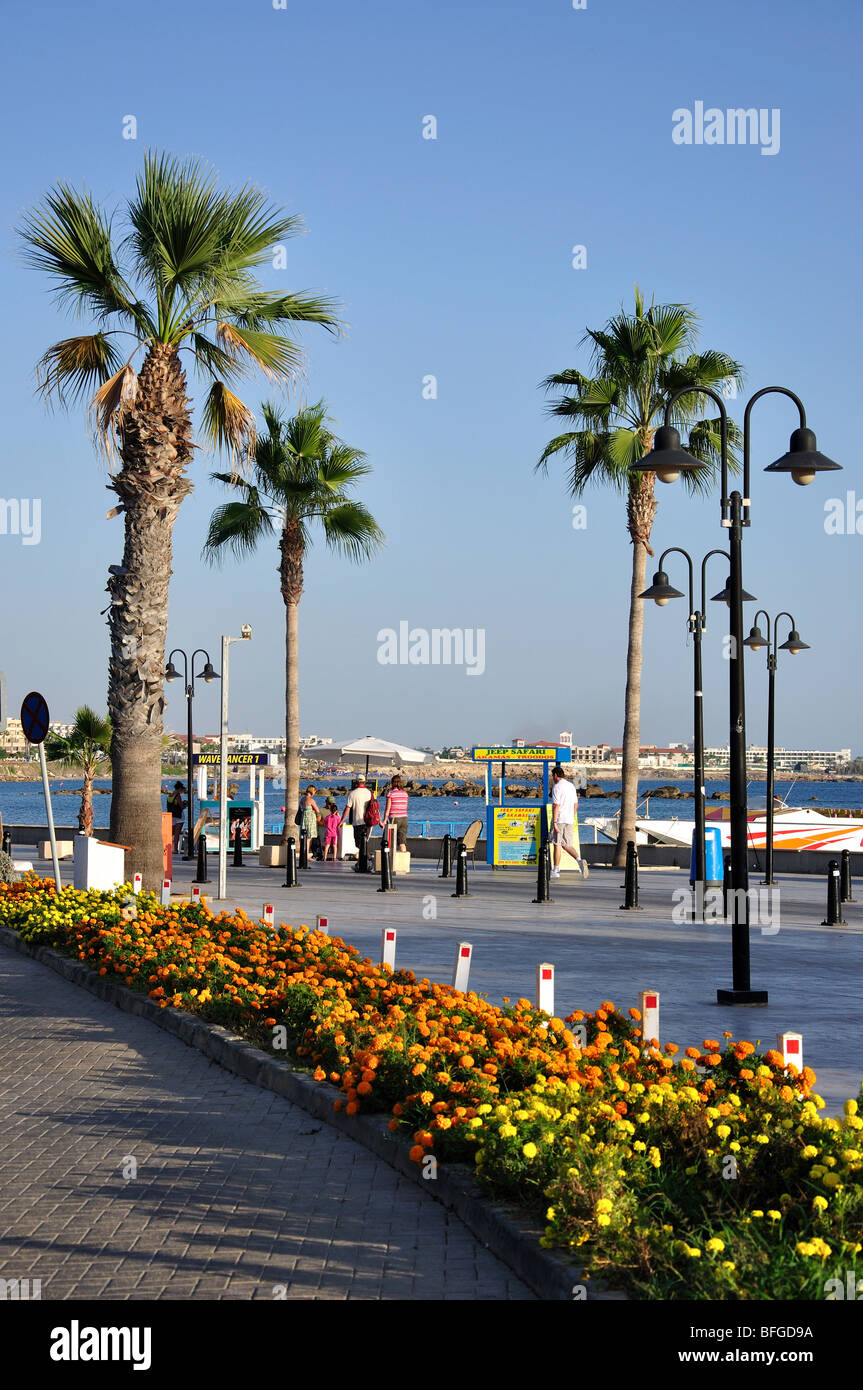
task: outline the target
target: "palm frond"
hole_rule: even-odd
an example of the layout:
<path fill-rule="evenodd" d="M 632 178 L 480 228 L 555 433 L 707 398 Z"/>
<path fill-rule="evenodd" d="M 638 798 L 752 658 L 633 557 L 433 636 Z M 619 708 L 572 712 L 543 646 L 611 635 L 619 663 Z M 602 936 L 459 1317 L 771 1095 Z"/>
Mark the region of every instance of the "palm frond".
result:
<path fill-rule="evenodd" d="M 45 197 L 42 203 L 25 213 L 19 231 L 25 245 L 24 258 L 27 264 L 49 274 L 58 303 L 79 313 L 87 308 L 102 320 L 116 313 L 132 323 L 145 335 L 153 329 L 145 309 L 124 279 L 114 253 L 111 221 L 87 193 L 80 193 L 61 183 Z"/>
<path fill-rule="evenodd" d="M 212 385 L 202 408 L 202 433 L 212 446 L 229 454 L 240 467 L 246 466 L 254 448 L 256 433 L 255 415 L 238 396 L 231 392 L 223 381 L 217 380 Z"/>
<path fill-rule="evenodd" d="M 93 334 L 70 337 L 55 344 L 46 351 L 37 366 L 36 373 L 39 393 L 46 399 L 53 397 L 64 407 L 92 395 L 95 388 L 117 372 L 122 360 L 115 347 L 102 331 Z"/>
<path fill-rule="evenodd" d="M 209 563 L 221 563 L 227 549 L 239 560 L 252 553 L 261 539 L 275 532 L 274 521 L 256 489 L 245 485 L 246 501 L 230 501 L 216 508 L 211 516 L 208 533 L 203 549 L 203 558 Z"/>
<path fill-rule="evenodd" d="M 116 372 L 97 389 L 92 398 L 91 410 L 94 417 L 97 433 L 110 452 L 116 428 L 121 424 L 124 410 L 136 397 L 138 386 L 137 374 L 128 362 Z"/>
<path fill-rule="evenodd" d="M 282 383 L 290 381 L 301 363 L 303 355 L 301 349 L 283 336 L 240 327 L 222 320 L 217 326 L 216 332 L 219 346 L 235 365 L 252 362 L 270 379 Z"/>
<path fill-rule="evenodd" d="M 369 558 L 381 548 L 385 539 L 383 532 L 367 508 L 361 503 L 354 501 L 346 501 L 321 514 L 321 520 L 326 541 L 330 548 L 337 550 L 357 562 Z"/>

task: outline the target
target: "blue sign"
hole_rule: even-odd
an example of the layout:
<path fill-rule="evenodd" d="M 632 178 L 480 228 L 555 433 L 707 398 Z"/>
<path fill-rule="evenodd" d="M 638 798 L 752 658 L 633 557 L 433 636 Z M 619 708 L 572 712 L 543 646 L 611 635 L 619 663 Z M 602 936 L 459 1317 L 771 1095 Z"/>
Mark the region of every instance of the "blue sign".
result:
<path fill-rule="evenodd" d="M 37 692 L 31 692 L 24 699 L 21 709 L 21 721 L 23 734 L 31 744 L 39 744 L 45 739 L 49 728 L 49 713 L 47 703 L 42 695 Z"/>

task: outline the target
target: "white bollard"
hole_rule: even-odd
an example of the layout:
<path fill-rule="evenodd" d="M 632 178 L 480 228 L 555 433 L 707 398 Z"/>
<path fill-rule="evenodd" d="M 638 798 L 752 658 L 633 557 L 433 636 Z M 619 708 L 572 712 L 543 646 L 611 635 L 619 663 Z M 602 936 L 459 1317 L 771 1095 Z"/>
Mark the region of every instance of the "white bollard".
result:
<path fill-rule="evenodd" d="M 554 966 L 548 963 L 542 963 L 536 967 L 536 1008 L 554 1017 Z"/>
<path fill-rule="evenodd" d="M 391 928 L 385 928 L 382 932 L 382 965 L 388 965 L 391 969 L 395 970 L 395 962 L 396 940 L 397 934 L 395 929 Z"/>
<path fill-rule="evenodd" d="M 803 1068 L 802 1034 L 797 1032 L 784 1032 L 777 1035 L 777 1050 L 782 1053 L 784 1064 L 792 1063 L 800 1072 Z"/>
<path fill-rule="evenodd" d="M 163 879 L 162 884 L 160 900 L 161 905 L 170 907 L 172 881 L 168 879 Z"/>
<path fill-rule="evenodd" d="M 141 873 L 135 873 L 133 876 L 133 893 L 137 895 L 141 891 L 143 878 Z"/>
<path fill-rule="evenodd" d="M 191 902 L 200 904 L 201 898 L 201 889 L 199 885 L 195 884 L 191 886 Z"/>
<path fill-rule="evenodd" d="M 316 920 L 316 929 L 329 936 L 329 921 L 327 916 L 317 915 Z"/>
<path fill-rule="evenodd" d="M 640 992 L 640 1008 L 642 1016 L 642 1034 L 644 1045 L 649 1045 L 655 1039 L 658 1046 L 659 1038 L 659 993 L 654 990 Z"/>
<path fill-rule="evenodd" d="M 274 905 L 270 903 L 264 903 L 262 910 L 262 919 L 267 926 L 272 927 L 274 926 Z"/>
<path fill-rule="evenodd" d="M 454 988 L 463 993 L 467 993 L 473 946 L 468 942 L 460 942 L 457 948 L 452 983 Z"/>

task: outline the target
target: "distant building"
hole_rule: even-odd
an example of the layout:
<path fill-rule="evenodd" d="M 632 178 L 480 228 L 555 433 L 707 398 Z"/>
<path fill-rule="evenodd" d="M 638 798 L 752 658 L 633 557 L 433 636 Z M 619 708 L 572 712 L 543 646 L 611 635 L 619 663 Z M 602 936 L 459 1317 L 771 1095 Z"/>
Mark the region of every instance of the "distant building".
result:
<path fill-rule="evenodd" d="M 10 756 L 19 756 L 27 754 L 31 746 L 24 735 L 21 720 L 17 718 L 9 717 L 7 721 L 6 731 L 0 737 L 0 748 Z"/>

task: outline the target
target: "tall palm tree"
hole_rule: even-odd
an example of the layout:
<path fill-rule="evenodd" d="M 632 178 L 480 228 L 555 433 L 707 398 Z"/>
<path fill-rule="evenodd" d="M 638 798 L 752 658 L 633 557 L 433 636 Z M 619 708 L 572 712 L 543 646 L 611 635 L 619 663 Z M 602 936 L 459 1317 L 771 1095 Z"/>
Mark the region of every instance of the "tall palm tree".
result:
<path fill-rule="evenodd" d="M 108 765 L 111 740 L 111 719 L 99 717 L 91 707 L 83 705 L 76 712 L 72 729 L 68 737 L 51 736 L 46 742 L 46 753 L 49 758 L 62 760 L 69 765 L 81 769 L 83 782 L 78 820 L 79 830 L 89 837 L 93 832 L 93 783 L 100 770 Z"/>
<path fill-rule="evenodd" d="M 121 565 L 111 565 L 108 579 L 110 650 L 108 692 L 114 775 L 110 836 L 132 848 L 131 860 L 149 888 L 162 880 L 160 773 L 164 660 L 172 532 L 180 504 L 193 488 L 185 470 L 194 450 L 192 406 L 181 354 L 186 352 L 207 389 L 200 409 L 200 435 L 205 444 L 229 451 L 235 460 L 248 453 L 254 438 L 254 415 L 229 386 L 257 369 L 279 384 L 291 380 L 302 355 L 286 327 L 306 322 L 337 328 L 333 302 L 312 294 L 262 290 L 252 272 L 271 257 L 273 245 L 299 232 L 300 219 L 268 204 L 264 193 L 251 186 L 220 190 L 215 172 L 200 161 L 148 153 L 133 196 L 124 206 L 125 237 L 116 237 L 112 218 L 85 192 L 60 183 L 22 219 L 26 261 L 50 276 L 61 307 L 90 317 L 92 332 L 63 339 L 48 349 L 38 365 L 38 383 L 44 396 L 66 406 L 90 397 L 97 438 L 120 463 L 109 483 L 120 502 L 108 515 L 124 514 L 125 542 Z"/>
<path fill-rule="evenodd" d="M 571 496 L 582 496 L 589 483 L 611 487 L 626 498 L 627 524 L 632 550 L 623 749 L 621 812 L 614 864 L 624 865 L 627 841 L 634 840 L 637 800 L 643 624 L 643 603 L 637 597 L 645 588 L 646 557 L 654 554 L 650 541 L 658 504 L 654 492 L 654 471 L 629 472 L 630 466 L 648 453 L 669 396 L 687 386 L 717 387 L 727 381 L 743 384 L 742 366 L 727 354 L 716 350 L 696 351 L 698 317 L 688 305 L 673 304 L 645 306 L 644 297 L 636 285 L 634 314 L 622 310 L 600 330 L 587 330 L 581 345 L 591 344 L 590 375 L 573 368 L 547 377 L 544 389 L 565 388 L 550 408 L 550 413 L 573 421 L 576 427 L 550 440 L 535 468 L 546 472 L 549 460 L 559 453 L 571 461 L 568 479 Z M 697 491 L 711 487 L 720 455 L 720 419 L 698 418 L 706 400 L 703 396 L 683 397 L 675 405 L 671 423 L 689 428 L 688 451 L 712 467 L 703 474 L 684 474 L 686 484 Z M 729 421 L 729 461 L 732 468 L 738 467 L 739 430 Z"/>
<path fill-rule="evenodd" d="M 261 408 L 267 432 L 257 434 L 251 481 L 232 474 L 214 473 L 214 479 L 232 487 L 240 496 L 214 510 L 203 554 L 210 562 L 220 559 L 226 548 L 240 558 L 253 552 L 261 538 L 278 535 L 280 589 L 286 612 L 286 782 L 284 840 L 293 832 L 289 812 L 299 801 L 299 762 L 298 609 L 304 586 L 304 558 L 311 541 L 311 524 L 319 521 L 327 545 L 357 562 L 369 558 L 382 544 L 385 536 L 367 508 L 348 494 L 361 478 L 371 471 L 363 453 L 340 440 L 331 432 L 325 402 L 318 402 L 286 420 L 274 405 L 266 402 Z"/>

